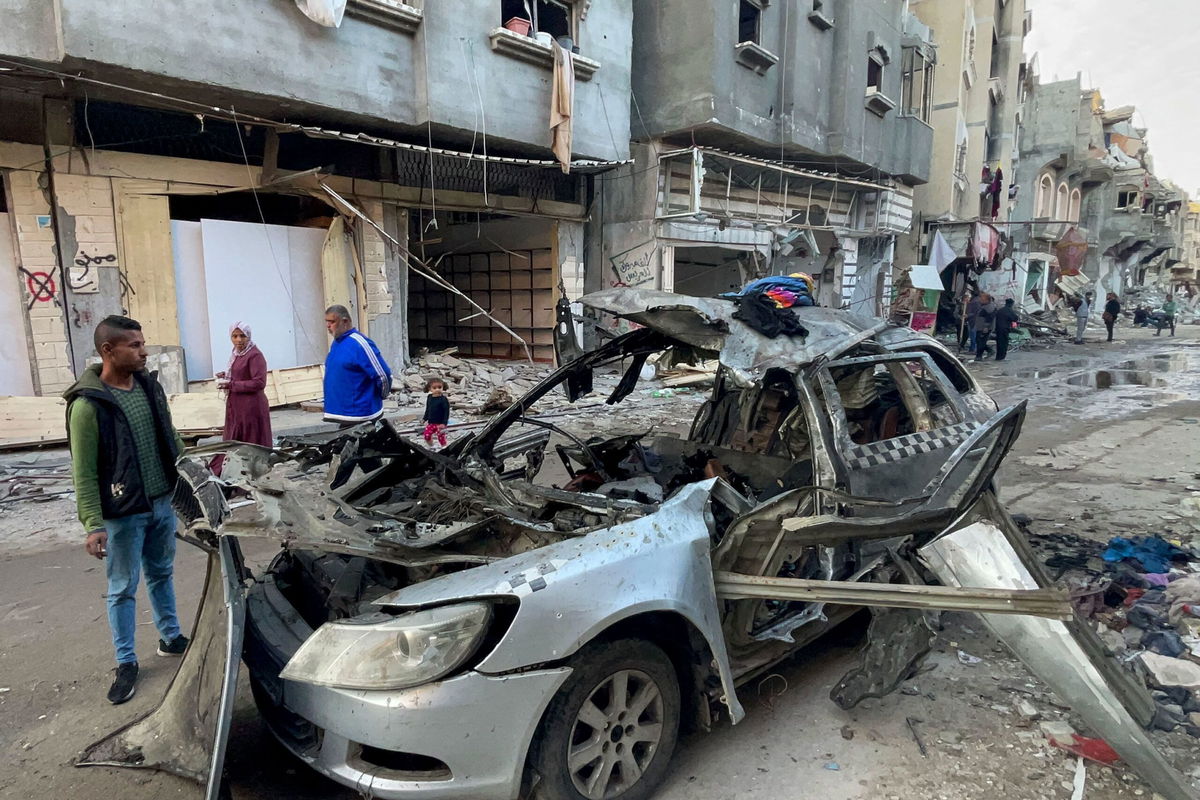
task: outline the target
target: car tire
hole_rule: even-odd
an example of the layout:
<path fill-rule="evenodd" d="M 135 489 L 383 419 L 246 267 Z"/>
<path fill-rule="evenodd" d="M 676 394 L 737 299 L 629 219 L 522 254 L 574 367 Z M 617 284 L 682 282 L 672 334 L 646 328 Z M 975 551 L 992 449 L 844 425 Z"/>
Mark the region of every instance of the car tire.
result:
<path fill-rule="evenodd" d="M 679 680 L 672 662 L 660 647 L 642 639 L 624 639 L 590 644 L 569 660 L 573 671 L 549 705 L 531 747 L 530 764 L 536 774 L 531 800 L 648 800 L 664 779 L 678 738 L 681 705 Z"/>

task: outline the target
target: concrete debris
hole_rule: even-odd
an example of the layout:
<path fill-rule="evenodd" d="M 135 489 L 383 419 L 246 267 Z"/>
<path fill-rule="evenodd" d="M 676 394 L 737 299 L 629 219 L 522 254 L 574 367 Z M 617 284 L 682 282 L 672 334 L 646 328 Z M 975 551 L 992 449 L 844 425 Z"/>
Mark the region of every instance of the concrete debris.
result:
<path fill-rule="evenodd" d="M 1183 659 L 1169 657 L 1154 653 L 1146 652 L 1139 656 L 1140 662 L 1146 669 L 1148 673 L 1148 678 L 1152 685 L 1165 688 L 1179 687 L 1194 691 L 1200 691 L 1200 665 Z"/>

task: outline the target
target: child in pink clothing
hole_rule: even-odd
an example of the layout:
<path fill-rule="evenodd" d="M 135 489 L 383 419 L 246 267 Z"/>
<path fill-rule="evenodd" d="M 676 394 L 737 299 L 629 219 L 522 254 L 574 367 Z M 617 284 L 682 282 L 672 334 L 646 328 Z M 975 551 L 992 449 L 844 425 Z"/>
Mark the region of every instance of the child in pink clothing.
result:
<path fill-rule="evenodd" d="M 445 447 L 447 443 L 445 429 L 449 421 L 450 406 L 448 399 L 445 395 L 446 387 L 445 381 L 439 378 L 434 378 L 428 381 L 426 388 L 428 394 L 426 407 L 423 421 L 425 425 L 423 436 L 428 446 L 432 446 L 432 438 L 436 435 L 440 446 Z"/>

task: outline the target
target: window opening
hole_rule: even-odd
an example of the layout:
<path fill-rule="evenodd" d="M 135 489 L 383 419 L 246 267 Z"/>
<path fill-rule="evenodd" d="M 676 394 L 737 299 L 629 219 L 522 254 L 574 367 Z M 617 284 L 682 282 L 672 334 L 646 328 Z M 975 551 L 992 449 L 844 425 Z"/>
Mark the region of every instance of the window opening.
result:
<path fill-rule="evenodd" d="M 933 72 L 934 64 L 928 60 L 919 48 L 911 47 L 903 50 L 902 59 L 901 113 L 906 116 L 914 116 L 929 124 L 931 118 L 933 89 Z"/>
<path fill-rule="evenodd" d="M 1123 190 L 1118 192 L 1117 208 L 1137 207 L 1140 205 L 1139 192 L 1135 190 Z"/>
<path fill-rule="evenodd" d="M 869 56 L 867 64 L 867 93 L 882 92 L 883 83 L 884 65 L 881 58 L 878 54 L 873 52 Z"/>
<path fill-rule="evenodd" d="M 923 361 L 899 361 L 873 362 L 830 368 L 830 374 L 835 384 L 846 417 L 848 434 L 852 442 L 860 445 L 892 439 L 957 421 L 957 415 L 934 376 L 928 372 Z M 940 408 L 936 414 L 932 411 L 935 406 L 950 406 L 949 410 Z"/>
<path fill-rule="evenodd" d="M 756 3 L 745 0 L 739 0 L 739 16 L 738 43 L 752 42 L 760 45 L 761 18 L 762 8 Z"/>
<path fill-rule="evenodd" d="M 578 39 L 574 17 L 574 9 L 572 4 L 561 0 L 536 0 L 527 4 L 524 0 L 501 0 L 501 26 L 513 17 L 529 20 L 532 33 L 545 32 L 557 39 L 567 37 L 577 44 Z"/>

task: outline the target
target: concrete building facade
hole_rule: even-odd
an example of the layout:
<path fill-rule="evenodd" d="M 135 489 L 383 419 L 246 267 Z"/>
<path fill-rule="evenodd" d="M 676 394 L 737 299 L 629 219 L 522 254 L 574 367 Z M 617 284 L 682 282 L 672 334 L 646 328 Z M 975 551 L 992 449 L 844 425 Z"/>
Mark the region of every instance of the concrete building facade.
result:
<path fill-rule="evenodd" d="M 829 0 L 797 4 L 747 0 L 635 0 L 632 105 L 633 164 L 599 178 L 600 195 L 593 221 L 595 252 L 589 263 L 590 288 L 629 284 L 706 296 L 738 288 L 756 276 L 802 271 L 815 276 L 822 304 L 858 303 L 860 311 L 879 312 L 889 295 L 896 234 L 910 229 L 912 188 L 928 179 L 933 130 L 929 123 L 935 54 L 929 31 L 896 0 Z"/>
<path fill-rule="evenodd" d="M 1083 88 L 1079 78 L 1041 84 L 1033 74 L 1028 83 L 1021 137 L 1018 181 L 1033 190 L 1020 193 L 1014 213 L 1022 222 L 1011 226 L 1016 249 L 1028 254 L 1030 269 L 1049 272 L 1049 286 L 1073 293 L 1091 291 L 1102 297 L 1110 290 L 1122 295 L 1126 289 L 1156 281 L 1161 268 L 1169 275 L 1169 258 L 1181 244 L 1186 215 L 1186 197 L 1177 187 L 1155 176 L 1145 129 L 1133 126 L 1134 107 L 1107 110 L 1099 90 Z"/>
<path fill-rule="evenodd" d="M 225 327 L 242 314 L 267 338 L 284 331 L 268 362 L 279 367 L 321 363 L 327 342 L 318 314 L 332 300 L 346 304 L 392 362 L 404 361 L 412 347 L 456 347 L 467 355 L 552 357 L 553 303 L 559 283 L 582 292 L 584 229 L 596 173 L 629 158 L 631 0 L 594 4 L 587 0 L 537 0 L 529 36 L 505 21 L 527 15 L 524 2 L 477 0 L 452 5 L 399 0 L 350 0 L 340 27 L 323 27 L 301 13 L 294 2 L 181 4 L 134 0 L 114 5 L 91 0 L 0 0 L 8 22 L 0 36 L 0 148 L 0 300 L 15 311 L 2 394 L 53 394 L 65 390 L 92 355 L 90 329 L 108 313 L 127 313 L 143 322 L 149 342 L 183 350 L 193 382 L 223 367 Z M 573 162 L 568 174 L 554 159 L 549 122 L 555 39 L 574 49 Z"/>

